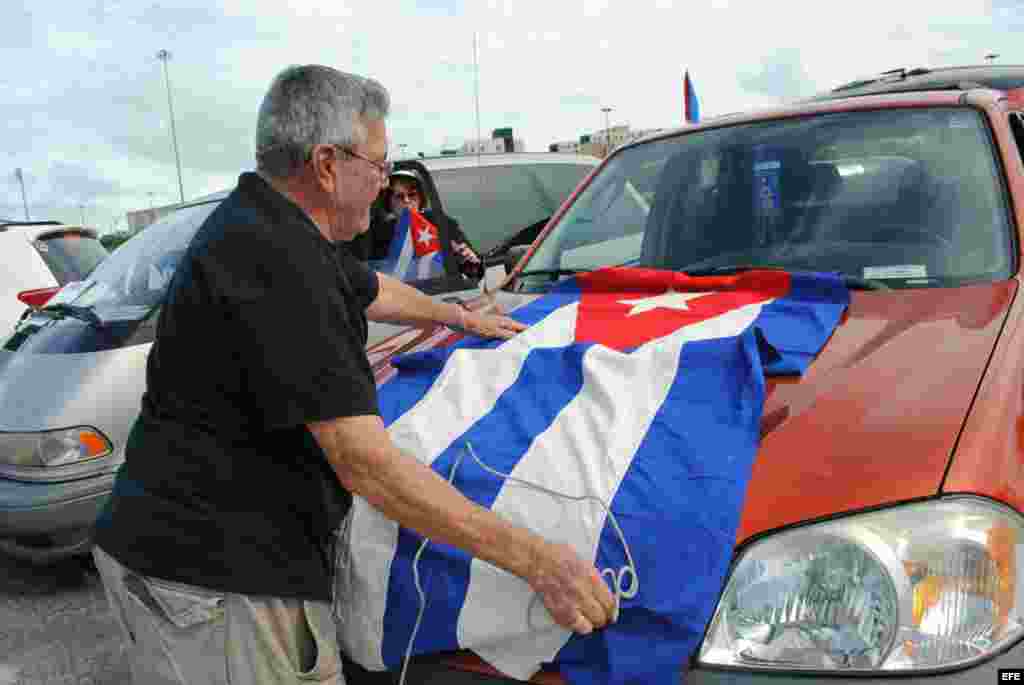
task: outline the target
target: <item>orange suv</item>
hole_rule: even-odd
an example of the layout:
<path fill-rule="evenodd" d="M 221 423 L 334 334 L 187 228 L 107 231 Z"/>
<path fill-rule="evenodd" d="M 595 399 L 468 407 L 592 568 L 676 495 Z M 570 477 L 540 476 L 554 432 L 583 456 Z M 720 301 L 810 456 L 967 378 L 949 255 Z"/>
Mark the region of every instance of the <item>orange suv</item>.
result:
<path fill-rule="evenodd" d="M 893 683 L 997 682 L 999 669 L 1024 667 L 1024 298 L 1020 298 L 1022 228 L 1024 224 L 1024 122 L 1024 68 L 992 66 L 940 72 L 900 71 L 773 110 L 731 115 L 646 138 L 614 151 L 561 208 L 499 288 L 468 303 L 472 308 L 498 307 L 515 315 L 581 272 L 623 265 L 698 275 L 728 275 L 763 269 L 834 274 L 850 291 L 849 306 L 804 374 L 767 378 L 756 455 L 741 502 L 731 559 L 709 600 L 693 603 L 692 634 L 672 630 L 679 616 L 668 611 L 635 660 L 658 660 L 671 647 L 686 655 L 663 665 L 659 682 L 754 684 L 850 682 L 849 675 Z M 438 655 L 416 647 L 406 681 L 457 683 L 514 682 L 495 667 L 495 646 L 460 642 Z M 395 682 L 412 623 L 386 620 L 364 624 L 394 639 L 391 655 L 370 649 L 349 665 L 352 682 Z M 443 329 L 408 331 L 369 350 L 383 389 L 396 378 L 390 362 L 398 354 L 444 348 L 456 339 Z M 619 622 L 592 638 L 596 655 L 640 613 L 638 599 L 623 598 Z M 557 648 L 532 676 L 533 682 L 565 682 Z M 475 397 L 495 379 L 475 378 L 463 388 L 446 376 L 445 392 Z M 582 445 L 569 445 L 567 459 L 602 459 Z M 367 580 L 386 589 L 409 564 L 390 564 L 391 578 Z M 393 599 L 413 608 L 400 614 L 415 617 L 420 598 L 411 592 Z M 657 563 L 637 564 L 641 596 Z M 693 583 L 682 573 L 671 595 L 686 596 Z M 643 518 L 643 502 L 618 516 Z M 668 555 L 677 541 L 664 538 L 656 544 Z M 435 575 L 430 581 L 438 592 L 450 581 Z M 625 389 L 607 402 L 629 402 Z M 723 458 L 711 445 L 706 460 Z"/>

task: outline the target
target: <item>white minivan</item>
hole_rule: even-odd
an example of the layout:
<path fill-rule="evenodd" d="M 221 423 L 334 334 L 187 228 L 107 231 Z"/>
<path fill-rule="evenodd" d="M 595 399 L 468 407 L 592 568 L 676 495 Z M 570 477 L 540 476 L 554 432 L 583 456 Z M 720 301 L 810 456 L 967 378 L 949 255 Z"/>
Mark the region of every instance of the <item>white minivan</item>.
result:
<path fill-rule="evenodd" d="M 44 222 L 0 223 L 0 338 L 9 333 L 28 308 L 37 308 L 43 305 L 63 286 L 70 282 L 84 280 L 108 254 L 94 230 L 80 226 L 66 225 L 51 221 Z"/>

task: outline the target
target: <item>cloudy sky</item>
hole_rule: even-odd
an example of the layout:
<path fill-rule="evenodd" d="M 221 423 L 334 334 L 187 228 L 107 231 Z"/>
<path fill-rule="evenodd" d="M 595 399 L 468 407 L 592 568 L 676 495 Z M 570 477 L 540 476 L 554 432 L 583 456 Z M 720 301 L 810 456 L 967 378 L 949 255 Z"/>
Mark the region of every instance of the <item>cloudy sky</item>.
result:
<path fill-rule="evenodd" d="M 705 116 L 771 105 L 891 68 L 982 63 L 987 52 L 999 53 L 998 63 L 1023 63 L 1024 6 L 1011 0 L 813 2 L 802 0 L 303 0 L 268 2 L 232 0 L 81 0 L 69 3 L 5 0 L 1 4 L 0 120 L 4 128 L 0 191 L 0 219 L 25 217 L 16 169 L 22 169 L 31 219 L 85 220 L 105 231 L 123 224 L 123 212 L 178 201 L 178 188 L 165 83 L 157 50 L 166 49 L 186 200 L 232 186 L 240 171 L 251 168 L 255 117 L 264 90 L 276 72 L 289 64 L 320 63 L 377 78 L 392 92 L 393 112 L 389 125 L 394 152 L 434 154 L 476 136 L 473 34 L 478 35 L 480 128 L 486 137 L 493 128 L 509 126 L 535 151 L 604 126 L 603 106 L 612 107 L 611 123 L 641 128 L 675 126 L 681 122 L 681 75 L 689 69 Z"/>

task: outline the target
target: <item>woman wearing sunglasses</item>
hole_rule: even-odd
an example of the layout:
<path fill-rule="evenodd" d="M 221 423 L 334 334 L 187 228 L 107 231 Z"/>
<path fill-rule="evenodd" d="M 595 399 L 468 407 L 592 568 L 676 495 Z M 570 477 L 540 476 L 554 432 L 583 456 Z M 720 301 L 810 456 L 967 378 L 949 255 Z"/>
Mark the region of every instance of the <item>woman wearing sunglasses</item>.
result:
<path fill-rule="evenodd" d="M 391 172 L 389 185 L 382 194 L 384 212 L 374 216 L 369 230 L 350 244 L 350 250 L 359 258 L 370 261 L 385 259 L 394 237 L 396 227 L 403 210 L 407 209 L 419 212 L 428 222 L 440 228 L 443 220 L 431 207 L 423 190 L 423 185 L 418 175 L 409 169 Z M 482 279 L 484 272 L 483 263 L 454 218 L 444 215 L 448 227 L 447 232 L 441 231 L 442 240 L 447 235 L 448 241 L 442 248 L 452 255 L 461 275 L 474 279 Z"/>

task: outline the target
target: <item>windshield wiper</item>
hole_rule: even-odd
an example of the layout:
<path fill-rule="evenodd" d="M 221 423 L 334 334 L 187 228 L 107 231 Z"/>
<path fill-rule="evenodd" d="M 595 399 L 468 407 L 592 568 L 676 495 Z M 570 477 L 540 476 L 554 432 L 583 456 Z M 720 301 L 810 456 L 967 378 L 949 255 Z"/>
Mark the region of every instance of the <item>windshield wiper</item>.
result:
<path fill-rule="evenodd" d="M 553 276 L 574 275 L 593 271 L 593 269 L 582 269 L 555 268 L 553 269 L 544 269 L 530 270 L 517 274 L 517 278 L 536 275 L 548 275 Z"/>
<path fill-rule="evenodd" d="M 747 271 L 755 270 L 788 271 L 783 267 L 767 265 L 744 264 L 746 265 L 726 265 L 711 267 L 707 267 L 696 269 L 681 269 L 684 274 L 695 277 L 717 275 L 729 275 Z"/>
<path fill-rule="evenodd" d="M 69 316 L 76 319 L 84 321 L 97 328 L 101 328 L 104 324 L 103 320 L 98 316 L 92 308 L 83 306 L 78 306 L 65 303 L 57 303 L 42 307 L 38 311 L 45 314 L 52 314 L 60 316 Z"/>
<path fill-rule="evenodd" d="M 847 288 L 855 290 L 892 290 L 890 286 L 882 281 L 874 279 L 868 279 L 860 277 L 840 274 L 840 277 Z"/>
<path fill-rule="evenodd" d="M 792 270 L 783 267 L 768 265 L 727 265 L 723 266 L 711 267 L 683 271 L 688 275 L 693 276 L 727 275 L 754 270 L 787 271 Z M 880 280 L 870 279 L 844 274 L 836 274 L 847 288 L 855 290 L 891 290 L 890 286 Z"/>

